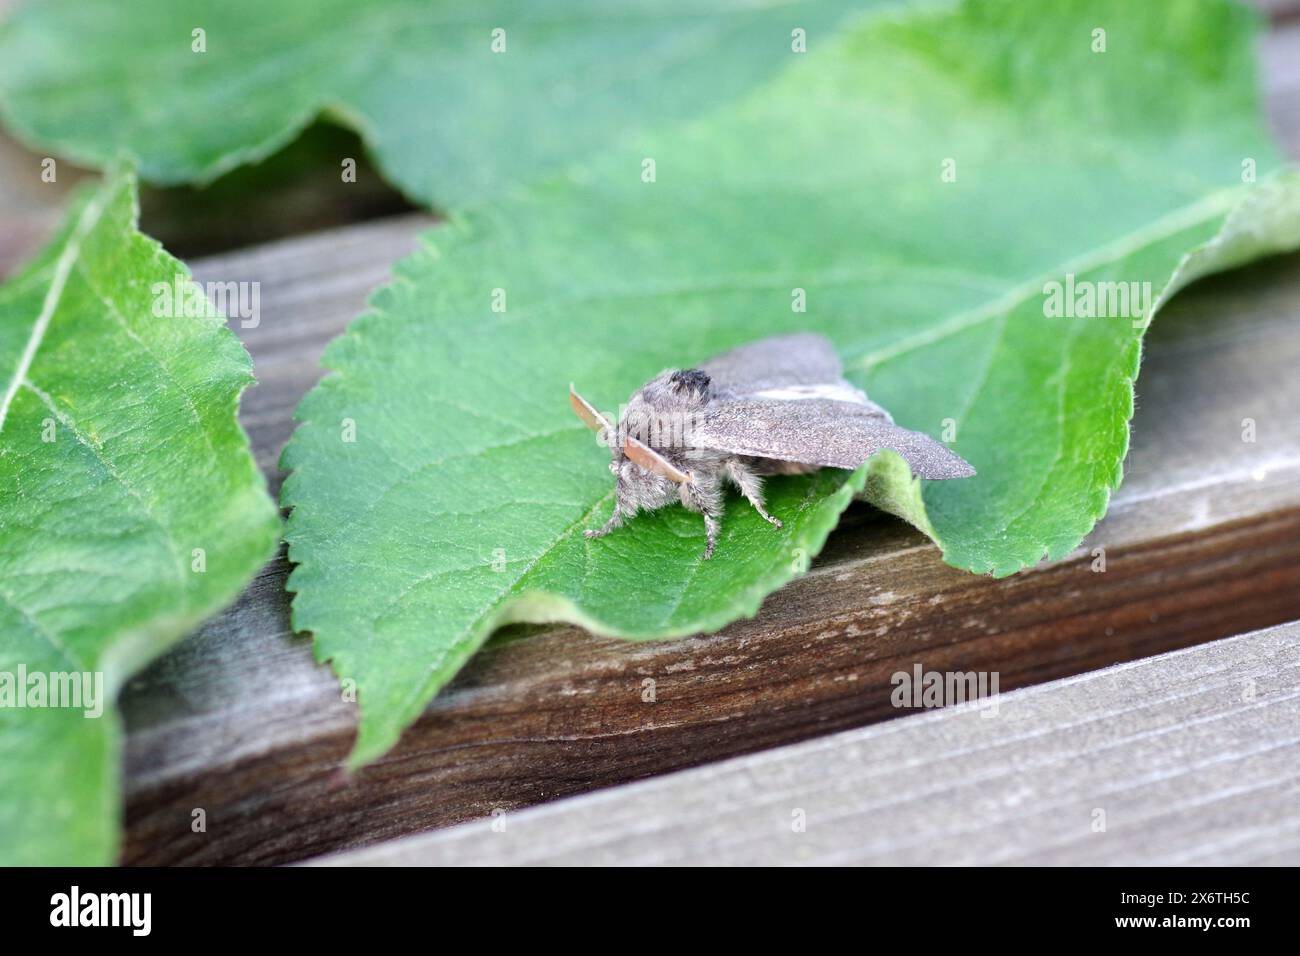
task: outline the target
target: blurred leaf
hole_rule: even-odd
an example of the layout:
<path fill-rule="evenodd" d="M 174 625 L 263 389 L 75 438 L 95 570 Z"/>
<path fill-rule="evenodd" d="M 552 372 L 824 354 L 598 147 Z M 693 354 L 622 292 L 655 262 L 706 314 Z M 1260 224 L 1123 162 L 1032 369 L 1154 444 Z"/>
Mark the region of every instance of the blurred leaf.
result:
<path fill-rule="evenodd" d="M 252 380 L 249 357 L 218 316 L 180 317 L 154 312 L 154 283 L 174 284 L 187 270 L 136 229 L 135 183 L 132 175 L 114 171 L 98 189 L 82 191 L 57 239 L 27 268 L 0 289 L 0 366 L 4 369 L 0 419 L 0 865 L 111 863 L 118 843 L 120 729 L 113 702 L 126 679 L 207 616 L 232 600 L 275 550 L 280 522 L 235 416 L 239 394 Z M 102 716 L 84 717 L 87 707 L 30 707 L 40 674 L 83 675 Z"/>
<path fill-rule="evenodd" d="M 840 0 L 789 0 L 775 5 L 744 0 L 488 0 L 471 4 L 437 0 L 134 0 L 126 4 L 53 0 L 25 5 L 0 31 L 0 111 L 9 125 L 32 143 L 88 165 L 105 165 L 123 152 L 137 161 L 143 178 L 162 183 L 205 181 L 276 151 L 322 112 L 358 129 L 391 182 L 418 202 L 456 208 L 501 193 L 510 183 L 536 179 L 663 120 L 692 115 L 743 93 L 792 59 L 792 30 L 802 29 L 812 47 L 827 41 L 836 24 L 862 5 Z M 872 0 L 872 8 L 896 6 L 901 0 Z"/>
<path fill-rule="evenodd" d="M 295 626 L 315 633 L 317 654 L 359 685 L 363 719 L 353 763 L 379 756 L 500 623 L 569 620 L 599 633 L 652 638 L 715 629 L 755 609 L 815 552 L 859 481 L 835 472 L 771 482 L 771 509 L 787 526 L 778 533 L 741 500 L 731 500 L 717 556 L 702 564 L 702 519 L 670 507 L 596 542 L 580 537 L 613 507 L 607 459 L 566 405 L 570 380 L 602 408 L 613 408 L 654 373 L 772 333 L 811 328 L 838 343 L 852 377 L 903 424 L 942 438 L 948 428 L 979 477 L 917 486 L 890 455 L 875 458 L 865 484 L 870 498 L 928 531 L 954 566 L 1002 575 L 1072 550 L 1104 511 L 1125 454 L 1144 321 L 1046 317 L 1048 282 L 1146 282 L 1158 302 L 1196 275 L 1300 242 L 1300 185 L 1293 173 L 1243 185 L 1243 169 L 1271 170 L 1279 159 L 1261 123 L 1253 82 L 1252 15 L 1230 3 L 1059 3 L 1050 8 L 987 0 L 937 12 L 870 18 L 835 42 L 825 40 L 751 95 L 696 121 L 629 137 L 567 177 L 554 179 L 434 230 L 324 359 L 333 372 L 300 405 L 302 424 L 285 453 Z M 1098 23 L 1106 26 L 1107 51 L 1094 53 Z M 642 179 L 644 158 L 656 160 L 655 182 Z M 807 312 L 792 312 L 798 289 L 806 294 Z M 506 312 L 492 310 L 496 289 L 506 294 Z"/>

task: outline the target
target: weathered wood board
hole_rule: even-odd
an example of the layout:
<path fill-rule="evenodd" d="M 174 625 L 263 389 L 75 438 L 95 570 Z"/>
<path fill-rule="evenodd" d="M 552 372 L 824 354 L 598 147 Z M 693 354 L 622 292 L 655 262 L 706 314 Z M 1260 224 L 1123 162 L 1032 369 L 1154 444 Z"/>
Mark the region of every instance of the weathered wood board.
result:
<path fill-rule="evenodd" d="M 995 698 L 859 729 L 320 860 L 330 865 L 707 865 L 872 864 L 1189 865 L 1300 865 L 1300 624 L 1291 624 L 1000 695 Z"/>

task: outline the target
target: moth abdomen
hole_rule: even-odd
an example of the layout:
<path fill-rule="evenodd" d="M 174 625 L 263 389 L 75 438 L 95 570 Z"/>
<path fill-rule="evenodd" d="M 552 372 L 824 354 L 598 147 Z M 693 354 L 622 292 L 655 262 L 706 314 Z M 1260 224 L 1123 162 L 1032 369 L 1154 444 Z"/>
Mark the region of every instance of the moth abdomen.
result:
<path fill-rule="evenodd" d="M 777 459 L 747 456 L 742 459 L 748 468 L 755 474 L 761 476 L 798 475 L 810 474 L 819 470 L 823 466 L 815 464 Z"/>

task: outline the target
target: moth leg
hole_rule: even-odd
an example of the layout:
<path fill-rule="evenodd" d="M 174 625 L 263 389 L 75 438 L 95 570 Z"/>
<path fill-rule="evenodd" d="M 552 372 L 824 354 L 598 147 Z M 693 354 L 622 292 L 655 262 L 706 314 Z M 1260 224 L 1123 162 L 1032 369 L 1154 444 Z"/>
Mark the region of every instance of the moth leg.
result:
<path fill-rule="evenodd" d="M 762 479 L 739 460 L 734 458 L 728 460 L 725 467 L 729 478 L 764 519 L 780 530 L 782 522 L 768 513 L 765 509 L 762 488 Z"/>
<path fill-rule="evenodd" d="M 702 556 L 702 560 L 707 560 L 711 558 L 716 549 L 721 526 L 721 522 L 718 516 L 706 512 L 704 516 L 707 539 L 706 549 Z"/>
<path fill-rule="evenodd" d="M 720 482 L 712 477 L 700 474 L 695 482 L 682 485 L 679 494 L 682 504 L 690 510 L 700 512 L 704 516 L 707 544 L 701 560 L 708 560 L 715 552 L 721 528 L 721 517 L 724 501 L 724 492 Z"/>
<path fill-rule="evenodd" d="M 621 503 L 616 503 L 615 509 L 612 515 L 602 527 L 598 529 L 588 529 L 583 532 L 585 538 L 592 539 L 604 536 L 616 529 L 622 526 L 625 516 L 625 512 Z"/>

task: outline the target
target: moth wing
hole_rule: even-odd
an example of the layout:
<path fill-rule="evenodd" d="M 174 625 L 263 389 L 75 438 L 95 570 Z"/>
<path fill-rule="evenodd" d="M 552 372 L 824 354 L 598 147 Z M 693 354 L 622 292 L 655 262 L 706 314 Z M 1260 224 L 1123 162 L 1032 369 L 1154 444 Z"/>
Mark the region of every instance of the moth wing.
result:
<path fill-rule="evenodd" d="M 714 357 L 698 367 L 710 377 L 715 394 L 743 394 L 770 388 L 838 382 L 842 380 L 842 365 L 832 343 L 823 336 L 811 333 L 796 333 L 771 337 L 744 345 Z"/>
<path fill-rule="evenodd" d="M 826 399 L 780 400 L 760 399 L 717 403 L 691 433 L 692 446 L 734 454 L 827 467 L 854 469 L 883 448 L 895 451 L 908 462 L 913 474 L 932 479 L 967 477 L 976 473 L 963 458 L 927 435 L 898 426 L 889 417 L 860 404 Z"/>
<path fill-rule="evenodd" d="M 699 367 L 710 376 L 714 401 L 763 400 L 805 400 L 826 399 L 857 404 L 871 413 L 892 420 L 885 409 L 869 400 L 866 394 L 843 378 L 841 362 L 831 342 L 823 336 L 811 333 L 796 333 L 761 340 L 720 355 Z"/>

